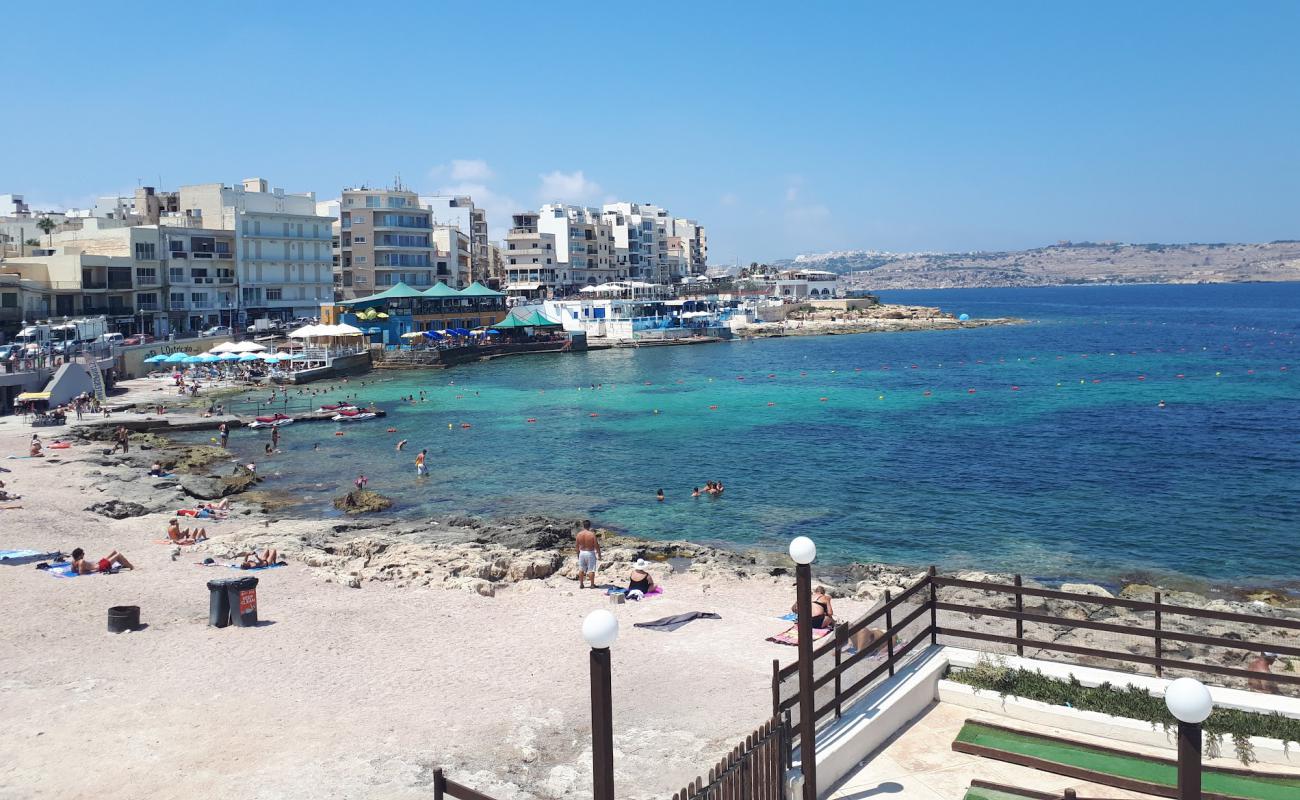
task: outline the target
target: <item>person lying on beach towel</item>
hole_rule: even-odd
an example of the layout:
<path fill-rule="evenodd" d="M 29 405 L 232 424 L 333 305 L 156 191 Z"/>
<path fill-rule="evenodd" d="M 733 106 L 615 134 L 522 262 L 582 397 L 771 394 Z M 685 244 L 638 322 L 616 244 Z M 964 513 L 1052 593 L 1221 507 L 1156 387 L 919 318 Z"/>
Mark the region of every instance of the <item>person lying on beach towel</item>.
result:
<path fill-rule="evenodd" d="M 720 615 L 710 612 L 693 611 L 640 623 L 634 623 L 634 627 L 647 628 L 655 630 L 671 632 L 676 630 L 690 622 L 697 619 L 721 619 Z"/>
<path fill-rule="evenodd" d="M 260 554 L 256 551 L 240 554 L 244 559 L 240 566 L 241 569 L 253 569 L 273 566 L 280 563 L 278 556 L 278 552 L 274 549 L 266 549 Z"/>
<path fill-rule="evenodd" d="M 115 571 L 114 567 L 121 567 L 129 570 L 133 568 L 132 564 L 121 554 L 115 550 L 105 557 L 99 560 L 96 564 L 92 564 L 85 559 L 83 548 L 76 548 L 71 553 L 72 561 L 68 571 L 74 574 L 82 575 L 93 574 L 97 572 L 106 573 Z"/>
<path fill-rule="evenodd" d="M 886 633 L 885 629 L 865 627 L 850 636 L 848 650 L 854 653 L 869 649 L 883 638 Z M 877 650 L 870 656 L 873 658 L 887 652 L 883 646 L 879 646 Z M 897 644 L 897 636 L 894 643 Z"/>
<path fill-rule="evenodd" d="M 181 529 L 177 518 L 172 518 L 169 522 L 167 529 L 167 537 L 171 542 L 184 545 L 193 544 L 208 539 L 205 528 L 187 529 Z"/>

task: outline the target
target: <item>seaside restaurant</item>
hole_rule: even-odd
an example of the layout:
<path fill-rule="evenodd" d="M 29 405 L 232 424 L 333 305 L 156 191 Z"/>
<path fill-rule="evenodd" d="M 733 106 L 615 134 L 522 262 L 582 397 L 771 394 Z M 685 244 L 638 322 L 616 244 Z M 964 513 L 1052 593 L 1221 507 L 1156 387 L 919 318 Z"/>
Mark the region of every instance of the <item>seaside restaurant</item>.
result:
<path fill-rule="evenodd" d="M 423 292 L 400 282 L 384 291 L 367 297 L 335 302 L 328 312 L 323 309 L 322 322 L 347 322 L 374 336 L 382 336 L 385 343 L 394 344 L 401 342 L 403 334 L 415 331 L 463 328 L 469 330 L 490 327 L 507 318 L 506 295 L 475 282 L 464 289 L 456 290 L 441 281 Z"/>

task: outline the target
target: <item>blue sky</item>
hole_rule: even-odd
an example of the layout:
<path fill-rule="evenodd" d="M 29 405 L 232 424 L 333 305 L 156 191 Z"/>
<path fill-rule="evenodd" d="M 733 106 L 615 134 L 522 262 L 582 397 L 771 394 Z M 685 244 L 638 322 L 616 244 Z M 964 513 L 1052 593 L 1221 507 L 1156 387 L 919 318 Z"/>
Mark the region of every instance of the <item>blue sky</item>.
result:
<path fill-rule="evenodd" d="M 345 185 L 390 183 L 395 175 L 420 192 L 469 191 L 489 209 L 492 229 L 500 234 L 510 211 L 556 200 L 594 204 L 613 198 L 656 203 L 707 224 L 714 263 L 771 259 L 827 249 L 946 250 L 1024 248 L 1061 240 L 1246 241 L 1300 237 L 1300 2 L 1242 3 L 697 3 L 638 5 L 518 3 L 187 3 L 140 10 L 140 5 L 19 3 L 4 12 L 6 62 L 5 120 L 0 127 L 0 188 L 43 204 L 86 205 L 94 195 L 134 189 L 263 176 L 285 189 L 332 197 Z"/>

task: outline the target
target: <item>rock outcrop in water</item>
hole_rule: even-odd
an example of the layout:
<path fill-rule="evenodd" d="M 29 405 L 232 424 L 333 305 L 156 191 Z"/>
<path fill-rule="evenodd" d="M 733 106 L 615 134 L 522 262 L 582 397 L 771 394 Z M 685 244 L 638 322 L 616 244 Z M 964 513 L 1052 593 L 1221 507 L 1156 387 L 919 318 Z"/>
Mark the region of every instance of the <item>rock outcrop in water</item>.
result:
<path fill-rule="evenodd" d="M 342 496 L 335 498 L 333 502 L 334 507 L 348 514 L 358 514 L 385 511 L 393 506 L 393 500 L 376 492 L 365 489 L 355 489 Z"/>

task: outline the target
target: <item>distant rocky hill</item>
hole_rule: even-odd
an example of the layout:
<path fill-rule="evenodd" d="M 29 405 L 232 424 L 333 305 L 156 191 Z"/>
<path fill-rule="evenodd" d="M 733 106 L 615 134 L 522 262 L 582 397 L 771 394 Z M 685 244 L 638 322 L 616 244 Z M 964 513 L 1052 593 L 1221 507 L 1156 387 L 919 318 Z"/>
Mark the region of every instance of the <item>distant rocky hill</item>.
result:
<path fill-rule="evenodd" d="M 1063 285 L 1101 283 L 1218 283 L 1260 281 L 1300 281 L 1300 241 L 1277 241 L 1265 244 L 1166 244 L 1064 243 L 1025 251 L 953 253 L 891 253 L 871 251 L 842 251 L 801 256 L 772 263 L 778 268 L 807 267 L 854 275 L 853 281 L 872 289 L 949 288 Z"/>

